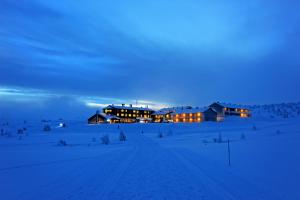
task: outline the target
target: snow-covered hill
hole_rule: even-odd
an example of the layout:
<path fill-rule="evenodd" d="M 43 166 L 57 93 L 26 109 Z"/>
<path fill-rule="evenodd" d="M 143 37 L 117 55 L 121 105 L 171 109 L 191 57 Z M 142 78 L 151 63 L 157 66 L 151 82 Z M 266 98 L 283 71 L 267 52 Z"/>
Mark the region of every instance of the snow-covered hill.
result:
<path fill-rule="evenodd" d="M 300 178 L 300 150 L 300 118 L 296 115 L 299 104 L 285 104 L 273 106 L 253 106 L 254 115 L 250 118 L 229 117 L 223 122 L 215 122 L 167 124 L 114 124 L 88 125 L 84 122 L 78 121 L 65 121 L 66 127 L 62 127 L 61 120 L 45 121 L 8 121 L 2 121 L 0 125 L 0 164 L 0 198 L 5 200 L 66 199 L 162 199 L 245 200 L 261 199 L 268 200 L 300 200 L 300 192 L 298 188 L 298 182 Z M 277 113 L 277 109 L 286 110 L 290 115 L 285 119 L 281 114 L 272 118 L 270 116 Z M 105 134 L 109 139 L 109 145 L 103 145 L 101 139 Z M 127 141 L 119 141 L 119 135 L 121 131 L 126 135 Z M 229 139 L 231 167 L 228 162 L 228 141 Z M 50 125 L 51 131 L 44 131 L 45 124 Z M 19 129 L 23 129 L 23 134 L 17 134 Z"/>

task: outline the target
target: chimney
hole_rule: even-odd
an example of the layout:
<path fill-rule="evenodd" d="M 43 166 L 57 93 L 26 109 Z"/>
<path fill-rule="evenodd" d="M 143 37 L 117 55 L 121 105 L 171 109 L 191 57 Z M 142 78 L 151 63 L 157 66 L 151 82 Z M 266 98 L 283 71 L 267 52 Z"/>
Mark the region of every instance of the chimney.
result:
<path fill-rule="evenodd" d="M 128 105 L 131 107 L 132 107 L 132 104 Z"/>
<path fill-rule="evenodd" d="M 125 107 L 125 104 L 122 104 L 122 107 Z"/>

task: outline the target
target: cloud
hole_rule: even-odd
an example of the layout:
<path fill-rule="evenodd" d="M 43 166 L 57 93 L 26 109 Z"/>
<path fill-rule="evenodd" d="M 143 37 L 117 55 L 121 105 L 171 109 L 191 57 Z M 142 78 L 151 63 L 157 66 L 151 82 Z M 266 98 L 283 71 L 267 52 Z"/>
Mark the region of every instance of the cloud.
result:
<path fill-rule="evenodd" d="M 69 97 L 101 97 L 94 101 L 89 101 L 90 105 L 101 105 L 108 102 L 102 98 L 130 102 L 140 98 L 161 105 L 167 104 L 204 105 L 216 100 L 244 103 L 260 103 L 298 100 L 300 96 L 294 92 L 288 92 L 288 89 L 300 84 L 295 74 L 299 74 L 299 58 L 297 54 L 300 46 L 298 22 L 300 18 L 297 8 L 297 2 L 269 1 L 254 1 L 248 2 L 230 1 L 225 4 L 218 0 L 208 2 L 191 0 L 187 1 L 136 1 L 132 0 L 115 2 L 90 0 L 67 1 L 44 1 L 30 0 L 12 1 L 4 0 L 0 4 L 0 86 L 11 88 L 26 88 L 33 96 L 41 91 L 46 93 Z M 21 100 L 21 96 L 10 96 L 11 100 Z M 67 103 L 64 99 L 48 97 L 50 99 Z"/>

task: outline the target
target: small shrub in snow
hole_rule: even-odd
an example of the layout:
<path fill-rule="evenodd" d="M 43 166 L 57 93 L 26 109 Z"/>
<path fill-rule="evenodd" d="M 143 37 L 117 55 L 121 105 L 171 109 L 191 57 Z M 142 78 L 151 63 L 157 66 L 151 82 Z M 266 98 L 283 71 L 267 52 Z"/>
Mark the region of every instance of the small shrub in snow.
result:
<path fill-rule="evenodd" d="M 125 134 L 122 130 L 119 135 L 119 140 L 122 141 L 126 141 L 127 139 Z"/>
<path fill-rule="evenodd" d="M 58 146 L 67 146 L 67 144 L 65 140 L 61 140 L 58 142 Z"/>
<path fill-rule="evenodd" d="M 276 130 L 276 134 L 281 134 L 283 133 L 279 130 Z"/>
<path fill-rule="evenodd" d="M 224 142 L 223 141 L 221 133 L 219 133 L 218 140 L 217 142 L 220 143 Z"/>
<path fill-rule="evenodd" d="M 110 140 L 108 134 L 106 134 L 102 136 L 101 139 L 102 144 L 108 145 L 110 142 Z"/>
<path fill-rule="evenodd" d="M 241 140 L 245 140 L 246 138 L 245 134 L 243 133 L 242 133 L 240 138 Z"/>
<path fill-rule="evenodd" d="M 17 132 L 18 135 L 20 135 L 24 134 L 24 129 L 18 129 Z"/>
<path fill-rule="evenodd" d="M 163 136 L 162 132 L 159 132 L 158 134 L 158 138 L 163 138 Z"/>
<path fill-rule="evenodd" d="M 47 132 L 51 131 L 51 129 L 50 125 L 44 125 L 43 131 Z"/>
<path fill-rule="evenodd" d="M 256 131 L 257 129 L 258 128 L 254 125 L 253 124 L 252 130 Z"/>
<path fill-rule="evenodd" d="M 205 138 L 203 141 L 204 144 L 208 144 L 208 142 Z"/>
<path fill-rule="evenodd" d="M 142 129 L 141 134 L 144 134 L 144 131 Z"/>
<path fill-rule="evenodd" d="M 4 130 L 2 128 L 0 131 L 0 135 L 3 136 L 4 134 Z"/>
<path fill-rule="evenodd" d="M 170 129 L 167 134 L 168 136 L 172 136 L 173 135 L 173 131 Z"/>
<path fill-rule="evenodd" d="M 12 136 L 12 133 L 8 130 L 7 129 L 4 133 L 4 135 L 8 137 L 9 138 L 13 137 Z"/>

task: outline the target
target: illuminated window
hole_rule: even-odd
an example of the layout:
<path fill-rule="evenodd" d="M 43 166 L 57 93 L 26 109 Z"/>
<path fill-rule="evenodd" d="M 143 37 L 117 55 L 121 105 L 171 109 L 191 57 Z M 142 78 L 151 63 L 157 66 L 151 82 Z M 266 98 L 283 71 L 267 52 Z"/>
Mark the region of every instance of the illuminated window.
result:
<path fill-rule="evenodd" d="M 121 115 L 122 116 L 124 116 L 123 112 Z"/>
<path fill-rule="evenodd" d="M 197 118 L 197 122 L 198 120 L 200 123 L 201 119 L 202 118 Z"/>
<path fill-rule="evenodd" d="M 187 114 L 183 114 L 183 117 L 187 116 L 185 115 Z"/>
<path fill-rule="evenodd" d="M 130 117 L 131 117 L 131 114 L 127 115 Z"/>
<path fill-rule="evenodd" d="M 194 120 L 191 118 L 188 120 L 191 122 Z"/>
<path fill-rule="evenodd" d="M 136 110 L 133 110 L 133 113 L 136 113 Z"/>
<path fill-rule="evenodd" d="M 135 113 L 134 115 L 133 113 L 133 117 L 136 117 Z"/>
<path fill-rule="evenodd" d="M 138 109 L 136 112 L 137 113 L 139 113 Z"/>
<path fill-rule="evenodd" d="M 121 111 L 122 112 L 124 112 L 123 108 Z"/>
<path fill-rule="evenodd" d="M 197 116 L 201 116 L 201 113 L 197 113 Z"/>
<path fill-rule="evenodd" d="M 240 116 L 243 117 L 248 117 L 247 114 L 243 113 L 241 113 Z"/>
<path fill-rule="evenodd" d="M 191 113 L 188 115 L 191 117 L 194 115 Z"/>
<path fill-rule="evenodd" d="M 117 117 L 118 116 L 121 114 L 117 113 Z"/>

